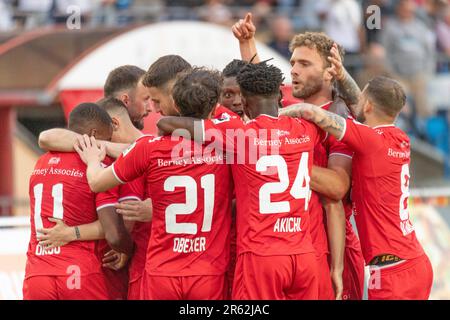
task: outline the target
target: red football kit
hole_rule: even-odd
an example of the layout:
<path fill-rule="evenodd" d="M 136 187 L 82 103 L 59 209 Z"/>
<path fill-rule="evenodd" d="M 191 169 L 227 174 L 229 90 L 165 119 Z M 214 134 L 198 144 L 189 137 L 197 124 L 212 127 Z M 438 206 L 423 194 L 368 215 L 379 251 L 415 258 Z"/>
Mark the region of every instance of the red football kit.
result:
<path fill-rule="evenodd" d="M 112 167 L 118 181 L 124 182 L 131 181 L 145 174 L 146 196 L 151 198 L 153 203 L 153 216 L 144 274 L 142 279 L 141 298 L 146 299 L 223 299 L 226 293 L 225 274 L 229 260 L 229 235 L 231 220 L 231 204 L 232 184 L 230 168 L 224 165 L 222 155 L 211 152 L 207 145 L 203 145 L 184 139 L 167 136 L 155 138 L 144 137 L 138 140 L 116 160 Z"/>
<path fill-rule="evenodd" d="M 232 294 L 232 299 L 317 299 L 318 292 L 316 268 L 317 264 L 309 230 L 309 220 L 308 207 L 310 195 L 309 182 L 313 159 L 313 149 L 319 138 L 317 127 L 306 121 L 287 117 L 273 117 L 266 115 L 261 115 L 244 125 L 241 120 L 229 118 L 203 121 L 203 135 L 207 141 L 212 137 L 220 142 L 227 155 L 227 163 L 232 162 L 232 171 L 235 184 L 237 215 L 237 251 L 238 255 Z"/>
<path fill-rule="evenodd" d="M 433 273 L 428 259 L 416 237 L 414 229 L 409 217 L 408 204 L 410 176 L 409 172 L 410 154 L 410 144 L 408 136 L 398 128 L 393 125 L 388 125 L 371 128 L 351 119 L 347 119 L 345 132 L 342 137 L 342 142 L 346 143 L 354 152 L 352 167 L 352 198 L 354 205 L 354 214 L 363 253 L 366 263 L 371 265 L 371 277 L 369 283 L 369 299 L 428 299 L 431 288 Z M 376 261 L 383 260 L 395 259 L 395 263 L 382 266 Z"/>
<path fill-rule="evenodd" d="M 151 228 L 151 222 L 135 222 L 132 231 L 132 237 L 135 244 L 135 250 L 130 262 L 129 267 L 128 299 L 129 300 L 136 300 L 140 299 L 140 293 L 141 281 L 145 266 L 148 243 L 150 238 Z M 146 199 L 145 181 L 146 179 L 145 175 L 138 178 L 126 184 L 120 185 L 119 192 L 119 202 L 130 200 L 142 201 Z"/>
<path fill-rule="evenodd" d="M 98 241 L 75 241 L 63 246 L 48 250 L 38 244 L 36 237 L 36 229 L 43 228 L 50 228 L 55 225 L 48 218 L 62 219 L 67 226 L 73 226 L 91 223 L 97 220 L 96 208 L 100 207 L 105 204 L 102 194 L 95 194 L 90 190 L 86 177 L 86 166 L 79 157 L 77 153 L 68 153 L 48 152 L 39 158 L 31 175 L 29 185 L 29 189 L 31 212 L 30 216 L 31 224 L 31 235 L 27 255 L 27 261 L 23 291 L 24 299 L 108 299 L 107 291 L 98 256 Z"/>

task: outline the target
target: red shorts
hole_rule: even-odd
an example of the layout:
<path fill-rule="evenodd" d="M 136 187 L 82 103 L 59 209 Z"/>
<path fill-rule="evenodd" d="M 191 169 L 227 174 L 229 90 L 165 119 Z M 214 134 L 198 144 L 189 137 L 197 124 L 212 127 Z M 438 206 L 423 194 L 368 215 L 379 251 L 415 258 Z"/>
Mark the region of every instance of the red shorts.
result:
<path fill-rule="evenodd" d="M 142 280 L 142 276 L 137 279 L 131 282 L 129 282 L 128 287 L 128 295 L 127 300 L 139 300 L 141 299 L 140 295 L 141 289 Z"/>
<path fill-rule="evenodd" d="M 127 300 L 128 282 L 128 272 L 127 267 L 117 271 L 107 268 L 102 268 L 106 283 L 106 285 L 110 300 Z"/>
<path fill-rule="evenodd" d="M 249 252 L 246 252 L 239 255 L 237 259 L 235 276 L 233 287 L 232 300 L 313 300 L 318 298 L 317 259 L 315 253 L 311 253 L 285 256 L 259 256 Z"/>
<path fill-rule="evenodd" d="M 370 266 L 370 277 L 368 287 L 368 300 L 428 300 L 433 282 L 433 273 L 431 264 L 426 254 L 411 260 L 400 261 L 400 262 L 382 267 Z"/>
<path fill-rule="evenodd" d="M 233 218 L 230 234 L 230 258 L 229 265 L 227 271 L 227 280 L 228 292 L 227 299 L 231 299 L 232 289 L 235 271 L 237 254 L 236 241 L 236 226 L 235 221 Z"/>
<path fill-rule="evenodd" d="M 79 281 L 76 279 L 72 279 L 70 275 L 66 276 L 33 276 L 24 280 L 23 287 L 23 296 L 24 300 L 106 300 L 109 298 L 104 278 L 102 274 L 97 273 L 79 277 Z"/>
<path fill-rule="evenodd" d="M 218 276 L 182 276 L 174 277 L 156 276 L 148 275 L 145 271 L 142 277 L 141 295 L 142 300 L 224 300 L 227 296 L 227 291 L 226 278 L 225 274 Z"/>
<path fill-rule="evenodd" d="M 363 296 L 364 284 L 364 268 L 365 264 L 363 256 L 361 250 L 349 247 L 345 247 L 344 259 L 343 282 L 343 300 L 362 300 Z"/>
<path fill-rule="evenodd" d="M 335 296 L 334 291 L 332 284 L 330 269 L 328 259 L 330 255 L 326 253 L 319 256 L 315 256 L 317 257 L 318 272 L 318 284 L 319 288 L 318 299 L 321 300 L 335 300 Z"/>

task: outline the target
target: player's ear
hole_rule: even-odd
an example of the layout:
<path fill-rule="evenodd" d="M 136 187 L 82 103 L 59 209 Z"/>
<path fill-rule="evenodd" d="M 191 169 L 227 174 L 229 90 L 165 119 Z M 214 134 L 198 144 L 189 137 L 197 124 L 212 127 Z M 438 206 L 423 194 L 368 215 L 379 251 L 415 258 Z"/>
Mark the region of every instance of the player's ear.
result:
<path fill-rule="evenodd" d="M 97 135 L 98 134 L 97 129 L 94 128 L 90 130 L 89 135 L 91 137 L 97 138 L 96 134 Z"/>
<path fill-rule="evenodd" d="M 128 107 L 130 100 L 130 98 L 128 94 L 126 93 L 124 93 L 120 95 L 119 99 Z"/>
<path fill-rule="evenodd" d="M 112 125 L 113 131 L 118 131 L 119 129 L 120 123 L 118 119 L 114 117 L 112 117 Z"/>
<path fill-rule="evenodd" d="M 371 102 L 370 100 L 367 100 L 365 105 L 364 105 L 363 109 L 365 113 L 372 113 L 374 108 L 374 106 Z"/>

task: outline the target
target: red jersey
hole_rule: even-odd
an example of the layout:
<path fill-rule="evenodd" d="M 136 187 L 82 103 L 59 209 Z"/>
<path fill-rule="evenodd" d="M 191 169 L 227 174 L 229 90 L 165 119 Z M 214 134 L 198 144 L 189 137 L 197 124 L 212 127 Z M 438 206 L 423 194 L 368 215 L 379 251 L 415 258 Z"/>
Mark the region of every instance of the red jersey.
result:
<path fill-rule="evenodd" d="M 416 237 L 415 232 L 409 217 L 408 204 L 410 176 L 409 172 L 410 154 L 410 144 L 408 136 L 398 128 L 393 125 L 381 126 L 371 128 L 351 119 L 347 119 L 342 141 L 355 151 L 352 166 L 352 198 L 354 205 L 354 214 L 363 253 L 366 263 L 370 262 L 375 256 L 383 254 L 393 254 L 403 259 L 411 259 L 421 256 L 424 252 Z"/>
<path fill-rule="evenodd" d="M 304 120 L 285 117 L 273 117 L 266 115 L 262 115 L 244 125 L 240 119 L 204 120 L 203 125 L 206 142 L 211 135 L 216 137 L 218 131 L 226 144 L 227 153 L 233 151 L 234 155 L 232 171 L 235 184 L 237 215 L 237 247 L 238 254 L 249 252 L 264 256 L 277 255 L 287 255 L 314 252 L 309 231 L 309 220 L 308 207 L 310 195 L 309 182 L 313 159 L 313 149 L 318 139 L 318 131 L 316 126 Z"/>
<path fill-rule="evenodd" d="M 315 248 L 318 255 L 329 253 L 328 246 L 328 240 L 324 220 L 324 215 L 326 214 L 322 205 L 319 194 L 315 192 L 312 193 L 310 208 L 311 224 L 311 234 L 313 241 L 314 248 Z M 325 140 L 314 149 L 314 165 L 326 168 L 328 165 L 329 156 L 336 155 L 346 156 L 351 158 L 353 153 L 346 145 L 338 141 L 332 135 L 327 135 Z M 324 110 L 329 110 L 332 103 L 331 101 L 321 106 Z M 352 233 L 352 229 L 347 228 L 352 226 L 348 220 L 346 231 Z M 347 221 L 350 217 L 346 213 Z"/>
<path fill-rule="evenodd" d="M 91 223 L 97 220 L 96 207 L 100 207 L 109 201 L 109 196 L 93 193 L 90 189 L 86 177 L 86 166 L 76 152 L 69 153 L 49 152 L 39 158 L 31 175 L 29 183 L 31 232 L 30 241 L 27 254 L 26 277 L 41 275 L 66 276 L 74 271 L 73 266 L 76 266 L 82 275 L 101 273 L 101 263 L 98 258 L 97 251 L 97 241 L 77 241 L 71 242 L 64 246 L 48 250 L 39 245 L 36 236 L 36 229 L 53 227 L 55 223 L 48 221 L 51 217 L 61 219 L 69 226 L 74 226 Z"/>
<path fill-rule="evenodd" d="M 145 267 L 147 249 L 151 231 L 151 222 L 135 222 L 131 234 L 136 247 L 129 267 L 129 281 L 133 282 L 141 277 Z M 145 185 L 146 177 L 142 176 L 126 184 L 120 186 L 119 193 L 119 202 L 130 200 L 142 201 L 146 199 L 145 191 Z"/>
<path fill-rule="evenodd" d="M 218 104 L 215 109 L 214 112 L 214 117 L 215 119 L 230 118 L 238 118 L 240 119 L 239 115 L 235 113 L 229 109 L 224 106 L 220 104 Z"/>
<path fill-rule="evenodd" d="M 232 185 L 230 167 L 221 164 L 224 162 L 221 154 L 208 153 L 208 146 L 198 144 L 188 140 L 167 136 L 152 139 L 147 137 L 139 139 L 117 159 L 113 166 L 114 173 L 119 181 L 131 181 L 142 175 L 146 175 L 146 195 L 153 200 L 153 215 L 150 239 L 147 253 L 145 270 L 149 275 L 168 276 L 222 275 L 227 269 L 229 258 L 229 233 L 231 222 L 231 201 Z"/>

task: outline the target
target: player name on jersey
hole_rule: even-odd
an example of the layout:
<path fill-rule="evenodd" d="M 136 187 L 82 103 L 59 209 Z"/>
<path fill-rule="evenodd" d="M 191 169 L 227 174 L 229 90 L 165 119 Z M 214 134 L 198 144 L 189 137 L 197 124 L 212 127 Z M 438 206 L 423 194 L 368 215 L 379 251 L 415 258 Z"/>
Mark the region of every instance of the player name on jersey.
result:
<path fill-rule="evenodd" d="M 278 218 L 274 226 L 274 232 L 301 232 L 301 218 L 299 217 L 290 217 L 286 218 Z"/>
<path fill-rule="evenodd" d="M 174 242 L 173 251 L 179 253 L 183 253 L 202 252 L 206 250 L 206 238 L 204 237 L 198 237 L 193 239 L 185 238 L 174 238 Z"/>
<path fill-rule="evenodd" d="M 61 248 L 59 247 L 52 248 L 48 249 L 37 243 L 35 253 L 37 256 L 52 255 L 56 255 L 61 253 Z"/>

